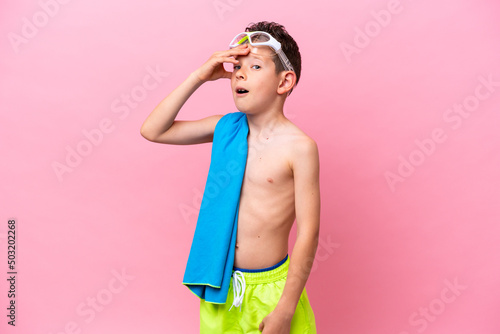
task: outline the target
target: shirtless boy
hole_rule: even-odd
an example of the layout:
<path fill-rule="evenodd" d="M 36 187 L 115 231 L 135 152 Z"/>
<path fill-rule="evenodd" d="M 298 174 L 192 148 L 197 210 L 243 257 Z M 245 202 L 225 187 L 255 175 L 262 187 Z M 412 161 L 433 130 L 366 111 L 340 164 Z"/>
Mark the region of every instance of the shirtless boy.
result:
<path fill-rule="evenodd" d="M 288 63 L 270 46 L 250 45 L 248 39 L 239 46 L 216 52 L 163 100 L 147 118 L 141 128 L 141 135 L 149 141 L 175 145 L 188 145 L 212 142 L 216 124 L 223 115 L 214 115 L 195 121 L 176 120 L 178 112 L 194 91 L 206 82 L 224 78 L 230 80 L 235 107 L 246 115 L 248 123 L 248 156 L 241 191 L 233 274 L 238 269 L 246 278 L 245 302 L 243 312 L 236 308 L 229 311 L 235 292 L 232 277 L 227 304 L 213 304 L 200 300 L 200 333 L 257 333 L 257 330 L 265 334 L 296 333 L 316 333 L 315 319 L 305 288 L 318 246 L 320 210 L 319 157 L 316 143 L 283 115 L 283 107 L 286 99 L 300 78 L 301 60 L 297 44 L 280 24 L 264 21 L 246 27 L 246 32 L 266 32 L 280 43 Z M 291 228 L 296 218 L 297 224 L 297 235 L 292 254 L 288 258 L 288 241 Z M 233 64 L 233 72 L 226 71 L 222 63 Z M 250 36 L 250 41 L 259 42 L 259 37 L 254 39 Z M 245 89 L 248 93 L 239 93 L 239 89 Z"/>

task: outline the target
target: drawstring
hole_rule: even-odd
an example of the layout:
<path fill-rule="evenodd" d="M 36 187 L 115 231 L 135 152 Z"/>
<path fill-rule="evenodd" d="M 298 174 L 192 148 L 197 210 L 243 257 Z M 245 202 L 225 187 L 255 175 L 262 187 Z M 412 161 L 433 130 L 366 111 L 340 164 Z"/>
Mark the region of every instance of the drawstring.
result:
<path fill-rule="evenodd" d="M 229 310 L 230 311 L 233 306 L 237 306 L 236 307 L 240 306 L 240 313 L 241 311 L 241 307 L 243 300 L 246 284 L 244 276 L 242 272 L 237 270 L 233 272 L 233 293 L 234 297 L 233 300 L 233 304 Z"/>

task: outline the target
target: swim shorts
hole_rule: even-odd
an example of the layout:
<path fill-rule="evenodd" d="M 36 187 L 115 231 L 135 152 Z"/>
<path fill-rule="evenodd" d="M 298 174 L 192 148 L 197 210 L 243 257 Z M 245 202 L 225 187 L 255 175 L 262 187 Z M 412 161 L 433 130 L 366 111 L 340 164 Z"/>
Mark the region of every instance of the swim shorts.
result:
<path fill-rule="evenodd" d="M 231 334 L 241 333 L 250 334 L 260 334 L 259 325 L 266 316 L 273 311 L 281 297 L 286 281 L 290 261 L 288 255 L 274 266 L 262 269 L 244 269 L 233 267 L 227 300 L 225 304 L 206 303 L 204 299 L 200 299 L 200 334 L 226 333 Z M 290 334 L 316 334 L 315 317 L 309 301 L 305 287 L 304 287 L 291 322 Z"/>

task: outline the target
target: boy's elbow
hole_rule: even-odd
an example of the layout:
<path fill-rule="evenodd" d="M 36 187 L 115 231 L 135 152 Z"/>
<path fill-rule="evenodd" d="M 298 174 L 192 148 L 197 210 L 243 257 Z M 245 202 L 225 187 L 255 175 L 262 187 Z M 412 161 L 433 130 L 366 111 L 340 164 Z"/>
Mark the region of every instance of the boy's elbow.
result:
<path fill-rule="evenodd" d="M 154 142 L 154 138 L 151 137 L 149 133 L 148 133 L 144 127 L 143 125 L 140 130 L 140 133 L 142 137 L 149 141 L 150 141 Z"/>

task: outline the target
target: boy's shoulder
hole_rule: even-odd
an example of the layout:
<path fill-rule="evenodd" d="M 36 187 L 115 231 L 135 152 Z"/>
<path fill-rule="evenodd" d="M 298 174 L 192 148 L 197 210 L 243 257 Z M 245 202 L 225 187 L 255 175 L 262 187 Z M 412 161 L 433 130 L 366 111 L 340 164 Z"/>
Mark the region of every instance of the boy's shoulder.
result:
<path fill-rule="evenodd" d="M 315 161 L 319 159 L 319 154 L 317 144 L 313 138 L 312 138 L 302 130 L 295 124 L 289 120 L 284 127 L 283 135 L 283 142 L 286 143 L 286 149 L 288 153 L 289 161 L 289 168 L 293 171 L 296 164 L 300 162 L 309 161 Z"/>
<path fill-rule="evenodd" d="M 288 118 L 287 121 L 285 125 L 284 132 L 287 136 L 289 136 L 290 143 L 292 146 L 299 145 L 316 145 L 316 142 L 307 134 L 295 124 L 291 121 Z"/>

